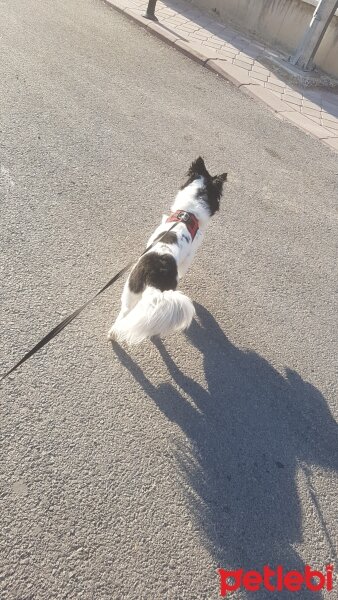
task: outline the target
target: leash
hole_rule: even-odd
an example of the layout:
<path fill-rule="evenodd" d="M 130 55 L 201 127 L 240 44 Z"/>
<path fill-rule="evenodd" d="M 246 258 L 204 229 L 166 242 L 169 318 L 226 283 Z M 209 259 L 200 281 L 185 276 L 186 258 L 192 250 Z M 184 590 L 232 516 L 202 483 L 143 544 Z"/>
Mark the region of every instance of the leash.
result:
<path fill-rule="evenodd" d="M 94 295 L 77 309 L 64 319 L 45 336 L 30 350 L 9 370 L 0 378 L 0 383 L 5 379 L 19 367 L 42 348 L 50 341 L 54 338 L 67 326 L 90 304 L 100 295 L 122 277 L 123 275 L 136 261 L 130 262 L 115 275 Z M 153 248 L 156 244 L 160 242 L 162 238 L 178 224 L 178 222 L 176 222 L 148 247 L 144 250 L 140 256 L 140 258 L 147 252 Z"/>

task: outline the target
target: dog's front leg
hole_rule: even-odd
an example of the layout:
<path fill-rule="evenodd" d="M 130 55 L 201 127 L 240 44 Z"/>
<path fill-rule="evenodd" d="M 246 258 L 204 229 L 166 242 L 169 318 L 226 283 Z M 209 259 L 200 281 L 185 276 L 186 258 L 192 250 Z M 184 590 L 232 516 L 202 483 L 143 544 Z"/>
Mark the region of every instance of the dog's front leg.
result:
<path fill-rule="evenodd" d="M 193 260 L 193 254 L 189 254 L 178 266 L 178 278 L 181 279 L 184 277 L 190 266 Z"/>
<path fill-rule="evenodd" d="M 180 280 L 185 275 L 194 259 L 195 254 L 202 242 L 203 238 L 202 232 L 198 231 L 196 236 L 191 245 L 189 249 L 189 253 L 178 266 L 178 276 Z"/>

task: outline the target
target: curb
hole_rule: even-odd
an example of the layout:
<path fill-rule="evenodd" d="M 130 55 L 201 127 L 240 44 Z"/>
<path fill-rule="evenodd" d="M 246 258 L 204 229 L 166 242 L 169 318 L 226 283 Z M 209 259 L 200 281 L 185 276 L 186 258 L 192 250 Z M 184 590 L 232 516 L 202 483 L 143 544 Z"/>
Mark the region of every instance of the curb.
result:
<path fill-rule="evenodd" d="M 287 121 L 311 136 L 322 142 L 338 153 L 338 138 L 334 133 L 319 125 L 303 114 L 291 108 L 289 104 L 280 99 L 272 92 L 258 84 L 253 83 L 246 73 L 239 67 L 219 57 L 217 53 L 208 48 L 203 52 L 204 48 L 190 42 L 161 26 L 160 22 L 144 18 L 140 11 L 128 7 L 128 2 L 124 0 L 103 0 L 107 5 L 121 13 L 151 32 L 162 40 L 199 64 L 207 68 L 231 83 L 255 100 L 263 103 L 283 121 Z"/>

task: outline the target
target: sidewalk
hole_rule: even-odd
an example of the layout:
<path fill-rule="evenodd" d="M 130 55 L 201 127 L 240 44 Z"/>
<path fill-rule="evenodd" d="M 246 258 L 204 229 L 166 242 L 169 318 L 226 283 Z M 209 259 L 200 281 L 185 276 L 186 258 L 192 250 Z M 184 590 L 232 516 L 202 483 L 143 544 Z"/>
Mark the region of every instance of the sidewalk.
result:
<path fill-rule="evenodd" d="M 271 57 L 281 56 L 266 46 L 250 39 L 234 29 L 216 20 L 209 14 L 201 11 L 183 0 L 158 1 L 156 7 L 157 23 L 143 18 L 148 2 L 144 0 L 104 0 L 109 4 L 133 19 L 178 49 L 220 75 L 229 80 L 243 91 L 265 103 L 282 119 L 288 120 L 309 134 L 321 140 L 338 152 L 338 88 L 308 87 L 291 83 L 277 70 L 269 68 L 268 62 Z"/>

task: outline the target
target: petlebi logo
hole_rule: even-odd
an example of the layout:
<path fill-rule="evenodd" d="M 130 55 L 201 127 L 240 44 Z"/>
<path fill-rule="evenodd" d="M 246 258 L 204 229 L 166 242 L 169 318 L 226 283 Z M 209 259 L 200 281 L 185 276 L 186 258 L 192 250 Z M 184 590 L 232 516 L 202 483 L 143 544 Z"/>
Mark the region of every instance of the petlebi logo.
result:
<path fill-rule="evenodd" d="M 262 571 L 254 570 L 245 571 L 244 569 L 233 570 L 217 569 L 220 579 L 220 596 L 224 597 L 240 588 L 254 592 L 263 589 L 273 592 L 278 592 L 286 590 L 293 592 L 297 592 L 306 589 L 315 592 L 322 590 L 332 591 L 333 587 L 333 565 L 327 565 L 324 572 L 312 569 L 310 566 L 306 565 L 303 571 L 292 570 L 287 572 L 283 566 L 279 565 L 274 569 L 269 566 L 264 566 Z"/>

